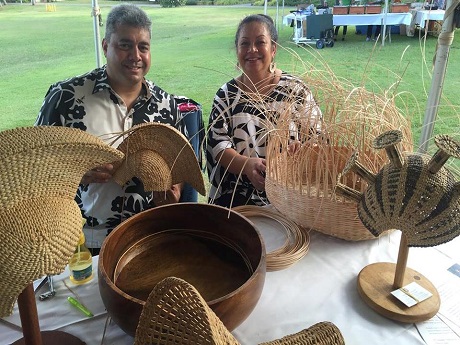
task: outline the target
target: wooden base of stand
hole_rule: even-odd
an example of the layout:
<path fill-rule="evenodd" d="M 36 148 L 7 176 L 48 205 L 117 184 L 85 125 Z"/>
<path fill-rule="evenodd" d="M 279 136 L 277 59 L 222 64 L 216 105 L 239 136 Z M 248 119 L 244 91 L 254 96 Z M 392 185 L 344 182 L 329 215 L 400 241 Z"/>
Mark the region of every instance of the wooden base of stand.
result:
<path fill-rule="evenodd" d="M 43 331 L 39 333 L 41 334 L 42 340 L 43 345 L 86 345 L 86 343 L 82 341 L 78 338 L 70 334 L 60 331 Z M 25 345 L 26 343 L 24 337 L 11 344 L 13 345 Z"/>
<path fill-rule="evenodd" d="M 380 314 L 390 319 L 407 323 L 415 323 L 425 321 L 431 318 L 438 312 L 440 305 L 440 297 L 434 285 L 426 278 L 416 271 L 406 267 L 404 275 L 404 286 L 414 281 L 421 286 L 432 293 L 431 297 L 409 308 L 390 293 L 397 289 L 393 287 L 396 265 L 392 263 L 376 263 L 367 266 L 361 270 L 358 276 L 358 290 L 361 297 L 370 307 Z"/>

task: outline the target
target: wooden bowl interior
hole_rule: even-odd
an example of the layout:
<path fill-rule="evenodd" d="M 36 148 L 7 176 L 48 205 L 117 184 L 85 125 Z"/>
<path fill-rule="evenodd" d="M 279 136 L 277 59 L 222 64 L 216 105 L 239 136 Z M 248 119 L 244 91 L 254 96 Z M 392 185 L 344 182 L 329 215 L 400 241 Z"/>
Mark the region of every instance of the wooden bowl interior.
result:
<path fill-rule="evenodd" d="M 261 236 L 251 221 L 238 213 L 216 205 L 192 203 L 182 203 L 160 207 L 142 212 L 126 220 L 113 230 L 103 243 L 100 253 L 98 266 L 99 276 L 99 288 L 103 302 L 110 316 L 127 333 L 133 336 L 145 300 L 154 286 L 165 277 L 174 276 L 186 280 L 196 288 L 228 329 L 232 330 L 248 316 L 255 306 L 260 296 L 264 284 L 266 268 L 265 247 Z"/>
<path fill-rule="evenodd" d="M 241 251 L 231 243 L 227 243 L 224 238 L 220 238 L 209 233 L 191 229 L 172 229 L 149 235 L 135 244 L 125 252 L 119 260 L 114 272 L 113 281 L 118 288 L 134 298 L 145 301 L 156 284 L 167 277 L 180 277 L 194 286 L 206 301 L 211 301 L 222 297 L 234 291 L 244 284 L 252 276 L 254 270 L 245 253 Z"/>

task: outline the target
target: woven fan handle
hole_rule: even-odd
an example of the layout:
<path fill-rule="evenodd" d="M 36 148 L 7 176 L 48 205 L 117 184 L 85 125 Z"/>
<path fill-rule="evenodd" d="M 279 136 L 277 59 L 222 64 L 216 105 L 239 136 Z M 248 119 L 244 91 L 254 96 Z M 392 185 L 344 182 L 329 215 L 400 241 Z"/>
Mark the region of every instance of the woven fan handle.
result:
<path fill-rule="evenodd" d="M 24 339 L 25 343 L 29 345 L 42 345 L 42 340 L 39 325 L 38 316 L 33 285 L 32 283 L 26 287 L 18 297 L 18 305 L 22 327 Z"/>

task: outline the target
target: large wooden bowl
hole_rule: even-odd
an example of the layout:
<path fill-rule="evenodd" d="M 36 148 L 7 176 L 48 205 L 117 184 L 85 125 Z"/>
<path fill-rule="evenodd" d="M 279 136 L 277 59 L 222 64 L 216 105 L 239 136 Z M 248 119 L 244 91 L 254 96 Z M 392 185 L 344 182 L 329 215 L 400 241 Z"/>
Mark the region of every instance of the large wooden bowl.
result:
<path fill-rule="evenodd" d="M 99 288 L 102 299 L 108 313 L 116 324 L 128 334 L 134 336 L 142 308 L 150 292 L 157 283 L 168 276 L 174 276 L 186 280 L 197 289 L 226 327 L 231 331 L 249 316 L 259 299 L 264 285 L 266 269 L 266 256 L 265 247 L 260 234 L 250 220 L 240 214 L 219 206 L 194 203 L 180 203 L 155 208 L 138 214 L 128 219 L 113 230 L 103 243 L 99 257 L 98 270 Z"/>

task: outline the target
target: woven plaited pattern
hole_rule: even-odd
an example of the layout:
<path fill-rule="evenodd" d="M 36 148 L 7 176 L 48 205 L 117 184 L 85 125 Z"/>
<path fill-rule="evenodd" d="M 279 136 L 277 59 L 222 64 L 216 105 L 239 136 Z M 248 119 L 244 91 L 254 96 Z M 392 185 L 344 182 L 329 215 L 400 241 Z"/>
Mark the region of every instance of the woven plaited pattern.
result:
<path fill-rule="evenodd" d="M 411 129 L 410 124 L 397 106 L 395 100 L 390 93 L 375 93 L 335 79 L 333 73 L 321 73 L 313 68 L 306 82 L 315 93 L 315 99 L 321 107 L 323 117 L 319 131 L 315 133 L 310 126 L 300 123 L 293 132 L 292 125 L 298 123 L 299 113 L 288 108 L 277 120 L 275 128 L 268 133 L 268 142 L 266 152 L 266 190 L 269 201 L 283 214 L 303 227 L 311 229 L 346 240 L 352 241 L 374 239 L 367 229 L 360 223 L 355 202 L 336 195 L 335 190 L 338 175 L 342 172 L 345 163 L 353 151 L 358 150 L 363 163 L 375 174 L 388 160 L 384 152 L 375 151 L 372 145 L 374 138 L 384 131 L 397 128 L 403 132 L 405 140 L 401 144 L 403 151 L 412 151 Z M 367 185 L 355 174 L 351 172 L 342 183 L 363 192 Z M 294 133 L 302 146 L 295 154 L 291 154 L 288 149 Z M 308 113 L 301 116 L 309 117 Z"/>
<path fill-rule="evenodd" d="M 239 344 L 236 340 L 210 308 L 195 288 L 184 280 L 169 276 L 157 284 L 150 294 L 144 305 L 138 324 L 135 336 L 135 345 L 154 344 L 207 344 L 224 345 Z"/>
<path fill-rule="evenodd" d="M 196 156 L 192 147 L 185 136 L 172 126 L 159 123 L 146 123 L 135 126 L 129 131 L 118 149 L 124 153 L 127 161 L 133 160 L 133 163 L 121 164 L 115 166 L 114 180 L 121 185 L 125 184 L 128 180 L 135 176 L 141 179 L 145 186 L 151 186 L 157 188 L 156 186 L 163 186 L 166 181 L 172 181 L 172 184 L 187 182 L 198 191 L 202 195 L 206 194 L 203 177 Z M 134 153 L 143 150 L 149 150 L 154 152 L 155 154 L 150 155 L 148 160 L 143 160 L 137 159 Z M 156 173 L 168 170 L 168 176 L 160 176 Z M 138 176 L 141 170 L 143 176 Z M 164 188 L 157 191 L 164 191 Z"/>
<path fill-rule="evenodd" d="M 26 127 L 0 132 L 0 163 L 2 167 L 0 171 L 0 237 L 2 241 L 2 249 L 0 255 L 0 317 L 10 315 L 17 297 L 28 284 L 46 274 L 57 274 L 63 271 L 73 252 L 81 231 L 81 213 L 74 199 L 79 182 L 85 172 L 98 165 L 119 160 L 124 157 L 121 152 L 110 147 L 97 138 L 80 130 L 63 127 Z"/>
<path fill-rule="evenodd" d="M 377 175 L 375 183 L 367 188 L 361 201 L 358 205 L 358 213 L 365 226 L 376 236 L 388 229 L 399 229 L 406 235 L 409 246 L 424 247 L 435 246 L 449 241 L 460 234 L 460 200 L 459 196 L 460 190 L 459 185 L 450 171 L 443 167 L 434 174 L 430 173 L 427 167 L 430 157 L 419 154 L 404 154 L 404 164 L 400 169 L 391 164 L 385 165 Z"/>
<path fill-rule="evenodd" d="M 306 329 L 294 334 L 286 336 L 280 339 L 268 342 L 261 343 L 260 345 L 344 345 L 345 343 L 344 339 L 340 330 L 333 323 L 329 322 L 319 322 Z"/>
<path fill-rule="evenodd" d="M 352 241 L 370 240 L 375 238 L 362 223 L 357 212 L 357 203 L 334 194 L 334 182 L 341 170 L 354 150 L 345 148 L 324 147 L 305 154 L 304 159 L 309 159 L 310 170 L 306 172 L 304 176 L 295 176 L 295 157 L 279 156 L 277 165 L 271 167 L 271 173 L 266 175 L 265 187 L 271 203 L 275 206 L 277 210 L 288 218 L 303 227 L 308 228 L 342 239 Z M 349 176 L 348 184 L 359 190 L 367 187 L 355 176 Z M 303 180 L 303 188 L 301 189 L 290 181 Z M 312 175 L 316 176 L 322 182 L 317 184 Z M 381 164 L 383 165 L 383 158 Z"/>

